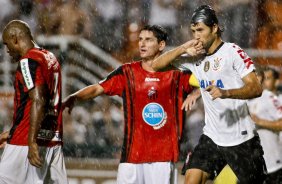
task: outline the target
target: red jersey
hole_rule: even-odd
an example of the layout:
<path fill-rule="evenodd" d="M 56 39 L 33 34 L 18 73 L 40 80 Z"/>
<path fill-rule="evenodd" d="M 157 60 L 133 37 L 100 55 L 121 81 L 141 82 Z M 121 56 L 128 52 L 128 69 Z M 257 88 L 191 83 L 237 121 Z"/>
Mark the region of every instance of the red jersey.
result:
<path fill-rule="evenodd" d="M 40 128 L 37 141 L 40 146 L 51 146 L 62 142 L 62 123 L 61 94 L 61 72 L 60 65 L 53 53 L 43 49 L 37 48 L 32 48 L 20 60 L 16 71 L 14 85 L 15 90 L 14 105 L 14 112 L 13 123 L 8 140 L 8 144 L 21 145 L 28 145 L 28 135 L 30 124 L 30 112 L 32 103 L 28 93 L 36 86 L 44 85 L 46 90 L 46 105 L 44 114 L 45 116 Z"/>
<path fill-rule="evenodd" d="M 109 74 L 107 78 L 100 82 L 100 84 L 104 89 L 104 93 L 108 95 L 120 95 L 123 99 L 125 126 L 124 145 L 123 143 L 121 162 L 136 163 L 143 163 L 154 162 L 171 161 L 175 162 L 178 161 L 179 149 L 179 140 L 182 134 L 183 118 L 183 111 L 180 110 L 183 100 L 184 92 L 190 92 L 192 88 L 190 87 L 189 82 L 190 74 L 174 70 L 175 71 L 157 72 L 149 72 L 144 70 L 141 65 L 141 62 L 133 62 L 135 63 L 125 64 Z"/>

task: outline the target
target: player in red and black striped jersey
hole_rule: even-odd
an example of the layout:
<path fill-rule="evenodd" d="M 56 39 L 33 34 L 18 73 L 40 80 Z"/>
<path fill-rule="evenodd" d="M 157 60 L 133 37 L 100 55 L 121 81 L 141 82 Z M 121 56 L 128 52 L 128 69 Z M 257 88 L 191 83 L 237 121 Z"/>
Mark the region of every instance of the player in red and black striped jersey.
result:
<path fill-rule="evenodd" d="M 53 53 L 43 49 L 37 48 L 32 48 L 20 59 L 18 67 L 16 71 L 14 86 L 15 90 L 14 105 L 14 112 L 13 125 L 10 131 L 10 133 L 7 143 L 15 145 L 28 145 L 28 134 L 30 125 L 31 115 L 32 100 L 29 96 L 29 92 L 37 86 L 44 86 L 45 89 L 44 94 L 45 102 L 43 119 L 37 137 L 37 142 L 39 146 L 50 146 L 62 143 L 62 121 L 61 98 L 61 74 L 60 65 Z"/>
<path fill-rule="evenodd" d="M 166 184 L 173 183 L 173 178 L 171 174 L 174 171 L 172 165 L 178 160 L 179 148 L 179 140 L 182 133 L 183 113 L 181 110 L 184 94 L 191 92 L 192 88 L 189 83 L 190 74 L 181 72 L 176 70 L 160 72 L 155 72 L 151 66 L 153 60 L 160 55 L 165 46 L 167 35 L 163 28 L 156 26 L 145 26 L 141 31 L 139 35 L 139 49 L 141 60 L 123 65 L 116 69 L 98 84 L 91 85 L 71 95 L 65 99 L 63 104 L 71 110 L 76 100 L 84 100 L 94 98 L 102 94 L 122 96 L 123 102 L 125 123 L 124 136 L 124 143 L 122 149 L 121 163 L 119 165 L 117 183 L 146 183 L 144 184 L 159 183 Z M 193 43 L 189 46 L 194 48 Z"/>
<path fill-rule="evenodd" d="M 28 26 L 24 21 L 15 20 L 8 23 L 3 32 L 3 43 L 7 46 L 8 52 L 12 57 L 13 60 L 18 62 L 14 83 L 15 92 L 14 101 L 14 114 L 12 127 L 9 132 L 4 132 L 0 137 L 0 143 L 3 144 L 6 140 L 7 142 L 0 164 L 0 183 L 27 183 L 67 183 L 66 173 L 61 146 L 62 144 L 62 127 L 61 82 L 61 70 L 60 65 L 53 53 L 37 47 L 33 39 Z"/>

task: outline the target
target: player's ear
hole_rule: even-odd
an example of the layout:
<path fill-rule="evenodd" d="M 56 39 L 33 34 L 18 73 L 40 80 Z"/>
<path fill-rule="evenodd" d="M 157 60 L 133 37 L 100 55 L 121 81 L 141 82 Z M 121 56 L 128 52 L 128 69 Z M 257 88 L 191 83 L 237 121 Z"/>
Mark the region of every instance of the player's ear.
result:
<path fill-rule="evenodd" d="M 214 24 L 212 27 L 212 32 L 213 34 L 217 34 L 219 28 L 217 24 Z"/>
<path fill-rule="evenodd" d="M 165 40 L 164 42 L 163 40 L 159 42 L 159 51 L 163 51 L 166 45 Z"/>
<path fill-rule="evenodd" d="M 18 39 L 16 35 L 11 35 L 9 39 L 11 40 L 13 44 L 17 44 L 18 43 Z"/>

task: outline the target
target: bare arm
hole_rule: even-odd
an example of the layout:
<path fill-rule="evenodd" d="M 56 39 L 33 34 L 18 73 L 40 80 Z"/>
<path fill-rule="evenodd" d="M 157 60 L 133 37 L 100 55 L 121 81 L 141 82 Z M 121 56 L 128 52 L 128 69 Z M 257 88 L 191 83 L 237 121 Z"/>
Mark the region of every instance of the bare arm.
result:
<path fill-rule="evenodd" d="M 169 66 L 172 62 L 175 59 L 179 56 L 185 53 L 187 53 L 191 56 L 195 56 L 203 53 L 203 50 L 202 43 L 197 40 L 191 40 L 185 43 L 180 46 L 176 47 L 176 48 L 169 51 L 168 51 L 157 58 L 153 61 L 152 67 L 155 71 L 159 71 Z"/>
<path fill-rule="evenodd" d="M 70 113 L 73 107 L 75 102 L 78 101 L 86 100 L 94 98 L 104 93 L 104 89 L 101 85 L 97 84 L 93 84 L 93 85 L 88 86 L 70 95 L 63 100 L 63 108 L 69 107 L 69 113 Z"/>
<path fill-rule="evenodd" d="M 244 83 L 243 87 L 236 89 L 232 89 L 224 90 L 219 88 L 215 86 L 208 86 L 206 89 L 206 91 L 208 91 L 212 97 L 214 99 L 219 98 L 223 98 L 242 99 L 250 99 L 255 98 L 260 96 L 262 92 L 262 88 L 259 82 L 255 73 L 256 72 L 252 72 L 250 73 L 242 79 Z"/>
<path fill-rule="evenodd" d="M 9 131 L 6 131 L 0 134 L 0 148 L 4 148 L 5 145 L 7 141 L 9 135 Z"/>
<path fill-rule="evenodd" d="M 29 162 L 36 167 L 42 167 L 43 163 L 42 159 L 40 157 L 38 148 L 37 139 L 38 133 L 45 115 L 44 112 L 45 112 L 44 108 L 46 103 L 45 87 L 43 86 L 37 86 L 29 92 L 29 98 L 30 98 L 32 102 L 31 106 L 30 119 L 30 125 L 28 135 L 28 144 L 29 148 L 28 155 Z"/>
<path fill-rule="evenodd" d="M 257 125 L 262 128 L 268 129 L 274 131 L 282 131 L 282 119 L 279 119 L 275 121 L 270 121 L 263 119 L 258 118 L 256 115 L 252 114 L 251 116 L 255 123 Z"/>

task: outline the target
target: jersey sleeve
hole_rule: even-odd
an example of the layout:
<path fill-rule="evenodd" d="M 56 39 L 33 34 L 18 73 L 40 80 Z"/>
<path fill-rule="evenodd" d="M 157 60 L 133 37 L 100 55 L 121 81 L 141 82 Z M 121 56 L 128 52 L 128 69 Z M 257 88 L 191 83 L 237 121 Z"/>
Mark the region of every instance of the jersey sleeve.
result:
<path fill-rule="evenodd" d="M 36 86 L 39 86 L 45 83 L 45 82 L 41 68 L 40 64 L 37 62 L 31 59 L 27 58 L 20 60 L 20 66 L 21 72 L 23 76 L 24 82 L 25 90 L 28 91 L 32 89 Z"/>
<path fill-rule="evenodd" d="M 237 72 L 240 76 L 242 78 L 244 77 L 251 72 L 255 70 L 254 62 L 252 60 L 243 49 L 242 49 L 238 46 L 234 44 L 233 47 L 234 50 L 233 55 L 233 67 Z"/>
<path fill-rule="evenodd" d="M 116 95 L 122 96 L 122 95 L 124 88 L 124 83 L 125 79 L 123 71 L 121 66 L 109 74 L 106 78 L 99 82 L 99 83 L 104 89 L 104 93 L 111 96 Z"/>
<path fill-rule="evenodd" d="M 185 72 L 181 72 L 180 83 L 183 88 L 184 92 L 188 93 L 192 91 L 193 87 L 191 86 L 189 80 L 190 82 L 191 72 L 189 71 L 183 71 Z"/>
<path fill-rule="evenodd" d="M 189 83 L 191 86 L 199 88 L 200 87 L 199 82 L 193 73 L 190 77 L 189 82 Z"/>

